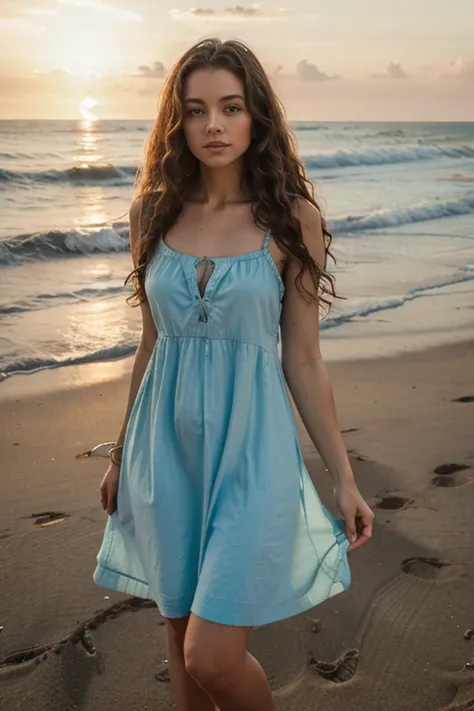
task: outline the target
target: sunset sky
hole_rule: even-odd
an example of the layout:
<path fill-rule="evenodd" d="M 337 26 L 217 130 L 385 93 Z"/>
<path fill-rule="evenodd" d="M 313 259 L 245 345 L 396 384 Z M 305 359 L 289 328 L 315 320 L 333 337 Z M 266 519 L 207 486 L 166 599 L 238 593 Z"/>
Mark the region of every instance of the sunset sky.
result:
<path fill-rule="evenodd" d="M 79 105 L 88 97 L 96 102 L 92 109 L 99 118 L 153 119 L 163 77 L 184 50 L 196 41 L 210 35 L 245 40 L 259 56 L 285 103 L 290 120 L 474 120 L 474 0 L 318 0 L 289 0 L 284 4 L 271 3 L 232 5 L 209 0 L 200 8 L 175 0 L 0 0 L 0 118 L 79 118 Z"/>

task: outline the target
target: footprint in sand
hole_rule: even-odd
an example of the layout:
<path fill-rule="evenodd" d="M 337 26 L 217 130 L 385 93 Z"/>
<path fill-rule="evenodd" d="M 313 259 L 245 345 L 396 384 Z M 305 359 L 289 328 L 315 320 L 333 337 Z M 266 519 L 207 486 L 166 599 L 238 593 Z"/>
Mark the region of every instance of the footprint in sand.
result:
<path fill-rule="evenodd" d="M 470 403 L 474 402 L 474 395 L 470 395 L 472 396 L 462 396 L 458 398 L 452 400 L 452 402 L 466 403 Z"/>
<path fill-rule="evenodd" d="M 471 481 L 466 477 L 458 474 L 458 472 L 471 468 L 463 464 L 450 463 L 438 466 L 432 471 L 436 475 L 432 480 L 432 484 L 435 486 L 445 488 L 463 486 Z"/>
<path fill-rule="evenodd" d="M 457 475 L 455 476 L 440 476 L 432 478 L 432 484 L 437 487 L 446 488 L 457 487 L 465 485 L 469 483 L 469 479 L 463 476 Z"/>
<path fill-rule="evenodd" d="M 386 510 L 402 510 L 408 508 L 414 504 L 414 499 L 400 496 L 393 495 L 391 496 L 387 496 L 379 497 L 375 504 L 375 507 Z"/>
<path fill-rule="evenodd" d="M 449 581 L 462 577 L 465 571 L 461 565 L 448 561 L 435 558 L 415 557 L 404 560 L 401 565 L 402 570 L 405 574 L 428 581 L 436 581 L 440 582 Z"/>
<path fill-rule="evenodd" d="M 311 670 L 317 673 L 324 678 L 339 683 L 349 681 L 355 674 L 357 669 L 360 653 L 358 649 L 354 649 L 349 651 L 336 661 L 331 663 L 319 661 L 310 653 L 308 657 L 308 665 Z"/>
<path fill-rule="evenodd" d="M 167 665 L 164 665 L 159 671 L 155 673 L 155 679 L 161 683 L 170 683 L 170 677 L 169 670 Z"/>
<path fill-rule="evenodd" d="M 463 471 L 469 468 L 469 466 L 461 464 L 452 463 L 450 464 L 444 464 L 437 467 L 433 470 L 434 473 L 443 476 L 451 475 L 460 471 Z"/>

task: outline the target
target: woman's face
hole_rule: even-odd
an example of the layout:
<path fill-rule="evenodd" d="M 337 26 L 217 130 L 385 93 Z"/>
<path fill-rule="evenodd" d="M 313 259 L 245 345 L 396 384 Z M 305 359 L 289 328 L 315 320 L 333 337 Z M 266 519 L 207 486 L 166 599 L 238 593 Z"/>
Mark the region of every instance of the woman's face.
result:
<path fill-rule="evenodd" d="M 231 72 L 225 69 L 214 69 L 212 70 L 195 70 L 188 77 L 184 87 L 183 106 L 183 131 L 189 149 L 194 156 L 206 166 L 214 168 L 230 165 L 244 154 L 250 144 L 252 119 L 246 106 L 243 86 L 240 80 Z"/>

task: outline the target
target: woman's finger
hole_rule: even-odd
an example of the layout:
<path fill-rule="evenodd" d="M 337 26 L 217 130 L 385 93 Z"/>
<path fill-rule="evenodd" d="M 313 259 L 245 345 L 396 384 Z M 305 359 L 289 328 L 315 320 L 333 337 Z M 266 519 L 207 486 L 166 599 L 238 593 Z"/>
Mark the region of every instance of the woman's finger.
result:
<path fill-rule="evenodd" d="M 371 511 L 366 513 L 361 516 L 361 532 L 364 537 L 368 540 L 372 537 L 373 531 L 373 524 L 374 516 Z"/>
<path fill-rule="evenodd" d="M 346 518 L 346 536 L 351 543 L 357 539 L 357 531 L 356 520 L 354 515 Z"/>
<path fill-rule="evenodd" d="M 373 526 L 373 514 L 370 512 L 358 516 L 356 520 L 357 532 L 357 539 L 352 543 L 348 549 L 348 553 L 356 550 L 368 542 L 372 538 Z"/>
<path fill-rule="evenodd" d="M 110 515 L 115 511 L 116 505 L 116 495 L 112 495 L 108 497 L 107 513 Z"/>

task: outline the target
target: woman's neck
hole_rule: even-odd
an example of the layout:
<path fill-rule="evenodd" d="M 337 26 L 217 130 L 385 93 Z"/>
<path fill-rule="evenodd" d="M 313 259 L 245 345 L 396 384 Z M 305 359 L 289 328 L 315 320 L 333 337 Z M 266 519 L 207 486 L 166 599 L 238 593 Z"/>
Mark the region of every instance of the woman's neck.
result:
<path fill-rule="evenodd" d="M 211 211 L 217 211 L 224 208 L 226 205 L 245 202 L 249 202 L 249 196 L 244 194 L 241 187 L 242 177 L 242 169 L 240 163 L 236 162 L 228 166 L 221 168 L 210 168 L 201 164 L 198 183 L 190 193 L 190 201 L 200 203 L 207 209 Z"/>

